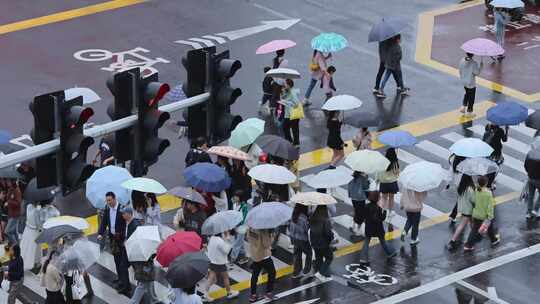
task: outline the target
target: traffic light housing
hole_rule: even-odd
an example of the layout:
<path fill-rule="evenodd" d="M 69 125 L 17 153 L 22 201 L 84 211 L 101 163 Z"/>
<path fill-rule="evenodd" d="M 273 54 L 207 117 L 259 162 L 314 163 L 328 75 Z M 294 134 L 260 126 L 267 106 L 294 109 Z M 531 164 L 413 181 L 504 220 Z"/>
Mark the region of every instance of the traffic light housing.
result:
<path fill-rule="evenodd" d="M 96 168 L 86 162 L 87 150 L 94 142 L 94 138 L 83 135 L 83 126 L 94 113 L 92 108 L 83 106 L 83 98 L 80 96 L 73 99 L 57 103 L 59 116 L 60 136 L 60 149 L 57 155 L 57 165 L 61 174 L 60 182 L 62 186 L 62 191 L 64 195 L 73 192 L 83 185 L 86 180 L 92 175 Z"/>

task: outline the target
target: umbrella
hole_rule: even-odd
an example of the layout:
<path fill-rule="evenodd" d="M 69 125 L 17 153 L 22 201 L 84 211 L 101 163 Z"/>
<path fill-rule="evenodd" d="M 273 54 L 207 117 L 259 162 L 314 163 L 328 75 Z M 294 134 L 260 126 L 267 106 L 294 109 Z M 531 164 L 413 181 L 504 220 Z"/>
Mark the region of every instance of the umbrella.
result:
<path fill-rule="evenodd" d="M 109 191 L 114 193 L 118 203 L 123 205 L 128 203 L 131 198 L 131 191 L 120 185 L 125 181 L 133 179 L 132 175 L 125 168 L 114 166 L 106 166 L 95 171 L 87 181 L 86 184 L 86 197 L 95 208 L 102 209 L 105 207 L 105 195 Z"/>
<path fill-rule="evenodd" d="M 525 123 L 526 126 L 537 130 L 540 130 L 540 111 L 538 110 L 536 110 L 536 111 L 529 115 Z"/>
<path fill-rule="evenodd" d="M 38 236 L 35 241 L 39 244 L 43 243 L 47 243 L 51 244 L 56 240 L 67 235 L 82 235 L 82 232 L 78 229 L 70 225 L 60 225 L 58 226 L 54 226 L 43 230 Z"/>
<path fill-rule="evenodd" d="M 507 8 L 512 9 L 522 7 L 520 8 L 524 7 L 524 2 L 520 0 L 493 0 L 488 4 L 494 7 L 501 8 Z"/>
<path fill-rule="evenodd" d="M 183 89 L 183 84 L 181 83 L 172 88 L 171 90 L 164 95 L 164 99 L 169 102 L 175 102 L 181 100 L 188 98 L 187 97 Z"/>
<path fill-rule="evenodd" d="M 58 269 L 62 272 L 77 270 L 84 271 L 97 262 L 100 256 L 100 249 L 98 244 L 90 241 L 86 239 L 78 239 L 72 244 L 74 245 L 69 246 L 54 260 Z"/>
<path fill-rule="evenodd" d="M 59 216 L 50 218 L 43 224 L 43 228 L 46 229 L 51 228 L 57 226 L 68 225 L 80 230 L 88 229 L 89 225 L 85 218 L 78 217 L 66 215 L 62 215 L 64 216 Z"/>
<path fill-rule="evenodd" d="M 492 147 L 488 144 L 481 140 L 477 138 L 462 138 L 453 144 L 449 149 L 452 153 L 456 155 L 470 158 L 473 157 L 487 157 L 491 155 L 494 151 Z"/>
<path fill-rule="evenodd" d="M 358 108 L 362 106 L 362 101 L 355 97 L 350 95 L 337 95 L 327 100 L 321 108 L 321 109 L 329 111 L 341 111 L 350 110 Z"/>
<path fill-rule="evenodd" d="M 277 69 L 272 69 L 265 73 L 267 77 L 268 76 L 275 78 L 281 78 L 286 79 L 288 78 L 293 79 L 297 79 L 301 78 L 301 77 L 300 73 L 296 70 L 288 68 L 275 68 Z"/>
<path fill-rule="evenodd" d="M 0 130 L 0 144 L 4 144 L 9 143 L 12 137 L 11 133 L 8 133 L 10 132 L 4 130 Z"/>
<path fill-rule="evenodd" d="M 440 164 L 425 161 L 421 161 L 409 165 L 400 173 L 398 181 L 404 188 L 419 192 L 422 192 L 434 189 L 440 186 L 443 180 L 449 180 L 448 170 L 443 169 Z"/>
<path fill-rule="evenodd" d="M 540 172 L 540 149 L 534 149 L 530 151 L 529 151 L 526 157 L 524 164 L 525 170 L 534 177 L 538 176 L 538 172 Z"/>
<path fill-rule="evenodd" d="M 208 163 L 195 163 L 184 170 L 184 177 L 187 184 L 194 188 L 199 189 L 206 192 L 219 192 L 230 187 L 231 180 L 226 171 L 222 168 L 214 164 Z"/>
<path fill-rule="evenodd" d="M 256 51 L 256 54 L 266 54 L 275 52 L 275 51 L 287 49 L 296 46 L 296 42 L 289 40 L 273 40 L 271 41 L 266 43 L 258 47 Z"/>
<path fill-rule="evenodd" d="M 321 171 L 314 175 L 303 177 L 305 178 L 300 179 L 310 187 L 314 189 L 336 188 L 349 183 L 353 179 L 351 170 L 343 166 L 340 166 L 335 169 L 329 169 Z"/>
<path fill-rule="evenodd" d="M 54 186 L 42 188 L 37 188 L 37 181 L 34 177 L 29 183 L 25 189 L 23 196 L 24 201 L 33 202 L 47 201 L 53 199 L 55 196 L 55 188 Z"/>
<path fill-rule="evenodd" d="M 358 113 L 352 113 L 349 115 L 345 115 L 344 123 L 352 126 L 357 128 L 370 127 L 377 127 L 381 125 L 382 121 L 378 115 L 371 112 L 360 112 Z"/>
<path fill-rule="evenodd" d="M 8 167 L 0 168 L 0 178 L 14 179 L 18 179 L 24 177 L 16 170 L 18 169 L 14 166 L 10 166 Z"/>
<path fill-rule="evenodd" d="M 329 205 L 337 203 L 336 199 L 330 195 L 325 193 L 313 192 L 300 192 L 292 196 L 290 200 L 292 203 L 306 205 L 306 206 Z"/>
<path fill-rule="evenodd" d="M 384 144 L 394 148 L 408 146 L 412 146 L 416 144 L 417 140 L 412 134 L 406 131 L 396 130 L 388 131 L 383 133 L 378 136 L 378 141 Z"/>
<path fill-rule="evenodd" d="M 248 226 L 254 229 L 270 229 L 275 228 L 287 222 L 291 218 L 293 209 L 285 204 L 278 202 L 265 202 L 258 205 L 249 211 L 246 218 L 246 222 Z"/>
<path fill-rule="evenodd" d="M 407 25 L 406 21 L 401 18 L 383 18 L 382 21 L 373 26 L 370 31 L 368 37 L 368 42 L 380 42 L 386 40 L 395 36 L 401 32 Z"/>
<path fill-rule="evenodd" d="M 322 33 L 315 37 L 311 41 L 311 45 L 312 49 L 317 50 L 323 52 L 334 52 L 342 50 L 348 46 L 348 42 L 342 35 L 334 33 Z"/>
<path fill-rule="evenodd" d="M 207 275 L 210 262 L 204 253 L 200 252 L 196 252 L 192 253 L 189 253 L 174 259 L 170 265 L 165 275 L 165 277 L 173 289 L 174 288 L 190 288 L 194 286 Z"/>
<path fill-rule="evenodd" d="M 346 157 L 345 162 L 352 170 L 366 173 L 367 174 L 371 174 L 382 171 L 385 171 L 390 163 L 390 161 L 378 151 L 369 150 L 365 150 L 355 151 L 350 154 Z"/>
<path fill-rule="evenodd" d="M 491 108 L 487 111 L 487 120 L 495 124 L 500 125 L 517 125 L 527 120 L 528 116 L 528 109 L 525 107 L 515 102 L 502 102 Z"/>
<path fill-rule="evenodd" d="M 496 56 L 501 55 L 505 52 L 503 48 L 498 44 L 488 39 L 482 38 L 476 38 L 468 41 L 464 43 L 461 47 L 461 49 L 468 53 L 471 53 L 475 55 L 484 56 Z"/>
<path fill-rule="evenodd" d="M 293 183 L 296 179 L 296 175 L 290 171 L 285 167 L 272 164 L 263 164 L 255 166 L 248 171 L 248 175 L 254 179 L 265 183 L 274 184 L 286 184 Z"/>
<path fill-rule="evenodd" d="M 76 87 L 64 90 L 65 98 L 65 100 L 70 100 L 78 97 L 81 96 L 83 100 L 83 104 L 90 104 L 98 101 L 101 100 L 101 99 L 96 92 L 91 89 L 83 87 Z"/>
<path fill-rule="evenodd" d="M 141 177 L 136 177 L 125 181 L 121 183 L 121 186 L 127 189 L 150 193 L 161 194 L 165 193 L 167 191 L 165 187 L 161 184 L 153 179 Z"/>
<path fill-rule="evenodd" d="M 246 120 L 239 123 L 231 133 L 231 136 L 229 140 L 229 144 L 234 147 L 239 148 L 252 144 L 264 131 L 265 121 L 258 118 L 250 118 Z"/>
<path fill-rule="evenodd" d="M 206 219 L 202 227 L 202 235 L 214 235 L 228 231 L 233 229 L 239 225 L 243 220 L 243 215 L 241 212 L 233 210 L 228 210 L 213 214 L 213 215 Z"/>
<path fill-rule="evenodd" d="M 171 262 L 177 257 L 190 252 L 195 252 L 200 250 L 202 246 L 202 239 L 196 232 L 190 231 L 188 232 L 177 232 L 169 237 L 158 246 L 156 260 L 164 267 L 168 267 Z"/>
<path fill-rule="evenodd" d="M 159 231 L 158 226 L 138 226 L 136 229 L 128 239 L 125 244 L 128 256 L 128 260 L 132 262 L 139 261 L 141 262 L 146 261 L 155 253 L 161 241 L 160 235 Z"/>
<path fill-rule="evenodd" d="M 207 205 L 206 201 L 202 195 L 193 189 L 192 188 L 184 187 L 175 187 L 168 191 L 168 193 L 174 196 L 191 201 L 192 202 L 204 205 L 206 206 Z"/>
<path fill-rule="evenodd" d="M 485 175 L 497 172 L 499 168 L 496 163 L 486 158 L 468 158 L 459 163 L 457 167 L 457 171 L 464 174 L 471 176 L 480 175 Z"/>
<path fill-rule="evenodd" d="M 8 143 L 0 144 L 0 155 L 3 154 L 8 154 L 22 150 L 26 149 L 23 146 L 11 143 L 12 142 L 6 142 Z"/>
<path fill-rule="evenodd" d="M 234 147 L 230 146 L 214 146 L 207 150 L 208 154 L 213 154 L 233 159 L 241 160 L 244 161 L 249 159 L 249 155 L 246 153 Z"/>
<path fill-rule="evenodd" d="M 258 138 L 255 142 L 261 149 L 263 151 L 273 156 L 279 157 L 288 160 L 295 160 L 299 159 L 299 151 L 288 141 L 281 137 L 274 135 L 263 135 Z"/>

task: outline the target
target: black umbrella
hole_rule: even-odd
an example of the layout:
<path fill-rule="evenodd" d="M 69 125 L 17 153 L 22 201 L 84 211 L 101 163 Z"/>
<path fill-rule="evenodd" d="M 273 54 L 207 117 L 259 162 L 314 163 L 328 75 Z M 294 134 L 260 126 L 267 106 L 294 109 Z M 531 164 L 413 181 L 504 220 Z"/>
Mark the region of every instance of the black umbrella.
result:
<path fill-rule="evenodd" d="M 530 151 L 529 151 L 526 157 L 524 164 L 524 166 L 530 178 L 535 179 L 540 179 L 540 149 L 534 149 Z"/>
<path fill-rule="evenodd" d="M 528 116 L 527 120 L 525 122 L 526 126 L 537 130 L 540 130 L 540 113 L 539 109 Z"/>
<path fill-rule="evenodd" d="M 357 113 L 352 113 L 345 116 L 344 123 L 352 126 L 357 128 L 368 127 L 379 127 L 382 121 L 379 116 L 373 113 L 369 112 L 361 112 Z"/>
<path fill-rule="evenodd" d="M 17 179 L 24 177 L 18 172 L 16 167 L 14 166 L 10 166 L 8 167 L 0 168 L 0 178 Z"/>
<path fill-rule="evenodd" d="M 203 252 L 192 252 L 180 256 L 174 259 L 169 266 L 165 276 L 167 280 L 173 288 L 189 288 L 195 286 L 199 281 L 205 277 L 208 271 L 210 261 Z"/>
<path fill-rule="evenodd" d="M 67 235 L 76 236 L 81 235 L 82 231 L 70 225 L 59 225 L 46 229 L 36 238 L 35 242 L 39 244 L 44 243 L 48 243 L 50 244 L 56 240 Z"/>
<path fill-rule="evenodd" d="M 199 193 L 191 188 L 187 187 L 183 187 L 179 186 L 180 187 L 175 187 L 169 190 L 168 193 L 174 196 L 191 201 L 192 202 L 204 205 L 208 205 L 207 204 L 203 196 Z"/>
<path fill-rule="evenodd" d="M 36 177 L 30 181 L 25 190 L 23 194 L 23 199 L 29 202 L 37 202 L 50 200 L 54 198 L 55 194 L 55 188 L 54 186 L 42 188 L 37 188 L 37 182 Z"/>
<path fill-rule="evenodd" d="M 263 151 L 273 156 L 279 157 L 288 160 L 295 160 L 299 159 L 299 151 L 288 141 L 278 136 L 274 135 L 264 135 L 257 138 L 255 142 Z"/>

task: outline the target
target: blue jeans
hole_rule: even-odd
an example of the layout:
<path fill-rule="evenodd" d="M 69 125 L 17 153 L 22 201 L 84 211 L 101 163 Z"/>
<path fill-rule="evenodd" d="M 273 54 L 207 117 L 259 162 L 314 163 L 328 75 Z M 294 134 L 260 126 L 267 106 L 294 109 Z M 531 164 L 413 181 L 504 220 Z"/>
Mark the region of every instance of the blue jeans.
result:
<path fill-rule="evenodd" d="M 527 207 L 528 213 L 529 213 L 534 210 L 534 211 L 538 211 L 540 207 L 540 195 L 539 197 L 536 201 L 536 203 L 534 203 L 534 197 L 537 191 L 540 193 L 540 180 L 535 180 L 529 179 L 528 194 Z"/>
<path fill-rule="evenodd" d="M 372 237 L 368 235 L 364 241 L 363 248 L 361 254 L 365 260 L 365 261 L 369 261 L 369 244 Z M 383 235 L 377 237 L 386 255 L 389 256 L 393 253 L 393 250 L 386 241 Z"/>
<path fill-rule="evenodd" d="M 403 89 L 404 87 L 401 70 L 394 70 L 386 69 L 383 79 L 381 83 L 380 90 L 383 91 L 386 84 L 391 74 L 393 76 L 397 86 L 399 89 Z"/>
<path fill-rule="evenodd" d="M 306 91 L 305 96 L 306 99 L 309 99 L 315 86 L 318 81 L 319 80 L 315 79 L 312 78 Z"/>
<path fill-rule="evenodd" d="M 505 25 L 503 24 L 499 25 L 497 24 L 495 29 L 496 41 L 502 47 L 504 47 L 505 29 Z"/>
<path fill-rule="evenodd" d="M 154 281 L 139 281 L 136 287 L 130 300 L 129 299 L 129 304 L 139 304 L 144 297 L 144 302 L 142 302 L 146 304 L 150 303 L 153 304 L 159 302 L 159 300 L 156 295 L 154 289 Z"/>
<path fill-rule="evenodd" d="M 237 233 L 234 240 L 230 255 L 231 259 L 233 262 L 241 256 L 245 256 L 244 239 L 245 234 Z"/>
<path fill-rule="evenodd" d="M 5 229 L 6 231 L 5 233 L 7 237 L 9 242 L 13 244 L 18 243 L 19 239 L 18 232 L 19 234 L 19 217 L 14 217 L 16 218 L 9 218 Z"/>

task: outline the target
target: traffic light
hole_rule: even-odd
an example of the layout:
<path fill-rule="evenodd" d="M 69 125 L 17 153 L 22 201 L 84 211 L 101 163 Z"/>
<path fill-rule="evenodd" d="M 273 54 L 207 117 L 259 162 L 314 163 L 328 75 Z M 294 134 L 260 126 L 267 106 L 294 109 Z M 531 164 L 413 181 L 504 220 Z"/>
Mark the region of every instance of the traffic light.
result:
<path fill-rule="evenodd" d="M 83 126 L 94 113 L 91 107 L 83 107 L 82 96 L 73 99 L 57 103 L 59 116 L 60 136 L 60 149 L 57 155 L 58 164 L 61 174 L 60 182 L 62 186 L 62 191 L 64 195 L 76 190 L 92 175 L 96 168 L 86 162 L 87 150 L 94 142 L 94 138 L 83 135 Z"/>
<path fill-rule="evenodd" d="M 241 116 L 231 114 L 231 106 L 242 93 L 241 88 L 234 88 L 230 86 L 230 80 L 234 75 L 242 66 L 241 61 L 230 59 L 230 55 L 228 49 L 220 54 L 211 56 L 211 74 L 210 89 L 211 97 L 208 106 L 208 119 L 210 120 L 209 137 L 211 145 L 217 144 L 229 138 L 232 130 L 243 120 Z"/>

